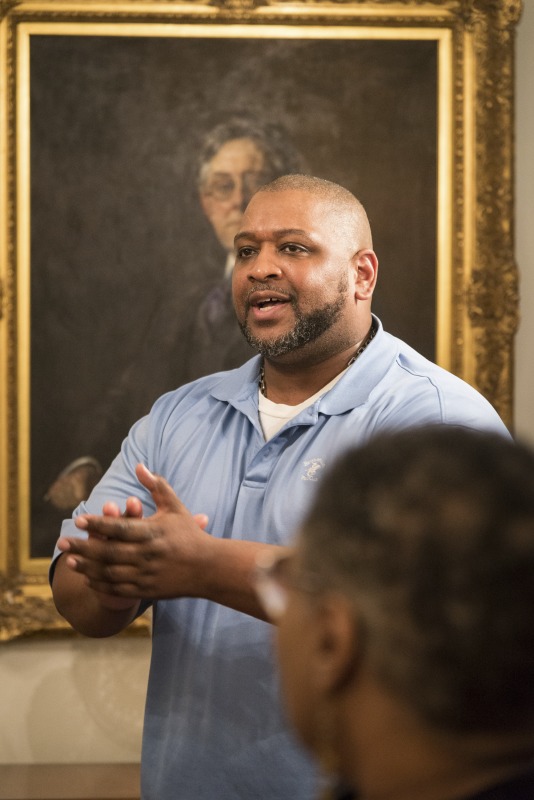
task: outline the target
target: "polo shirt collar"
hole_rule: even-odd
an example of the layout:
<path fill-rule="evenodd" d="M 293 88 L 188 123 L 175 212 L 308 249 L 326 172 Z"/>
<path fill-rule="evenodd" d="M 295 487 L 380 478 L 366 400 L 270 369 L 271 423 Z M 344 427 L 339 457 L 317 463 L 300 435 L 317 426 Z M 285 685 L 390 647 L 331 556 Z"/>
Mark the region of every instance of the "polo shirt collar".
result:
<path fill-rule="evenodd" d="M 376 335 L 364 351 L 356 360 L 331 390 L 319 400 L 319 412 L 328 415 L 336 415 L 344 413 L 368 402 L 371 393 L 385 376 L 395 361 L 398 353 L 398 347 L 397 340 L 384 331 L 381 321 L 373 314 L 377 330 Z"/>
<path fill-rule="evenodd" d="M 398 346 L 391 346 L 397 341 L 384 331 L 381 321 L 373 315 L 377 329 L 377 333 L 369 345 L 331 390 L 311 407 L 317 412 L 331 416 L 344 413 L 367 402 L 371 392 L 386 374 L 397 356 Z M 229 403 L 239 410 L 248 415 L 252 412 L 257 413 L 258 403 L 258 386 L 261 358 L 258 354 L 237 369 L 221 374 L 221 379 L 211 389 L 211 395 L 215 398 Z"/>
<path fill-rule="evenodd" d="M 261 358 L 258 354 L 238 368 L 221 374 L 221 379 L 212 386 L 210 393 L 215 399 L 227 402 L 244 411 L 250 409 L 249 405 L 252 401 L 257 410 L 258 398 L 259 378 L 261 363 Z"/>

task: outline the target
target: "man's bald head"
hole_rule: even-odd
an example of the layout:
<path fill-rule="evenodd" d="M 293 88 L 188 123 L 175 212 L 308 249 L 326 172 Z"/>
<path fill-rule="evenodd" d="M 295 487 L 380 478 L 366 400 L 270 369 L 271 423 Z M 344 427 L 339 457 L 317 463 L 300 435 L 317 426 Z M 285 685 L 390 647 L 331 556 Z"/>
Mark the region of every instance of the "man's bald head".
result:
<path fill-rule="evenodd" d="M 308 193 L 329 206 L 331 215 L 338 218 L 343 227 L 346 236 L 348 223 L 355 233 L 358 244 L 356 249 L 372 249 L 372 236 L 369 221 L 365 209 L 359 200 L 348 190 L 337 183 L 313 176 L 301 174 L 288 174 L 278 178 L 258 189 L 256 193 L 267 192 L 299 191 Z"/>

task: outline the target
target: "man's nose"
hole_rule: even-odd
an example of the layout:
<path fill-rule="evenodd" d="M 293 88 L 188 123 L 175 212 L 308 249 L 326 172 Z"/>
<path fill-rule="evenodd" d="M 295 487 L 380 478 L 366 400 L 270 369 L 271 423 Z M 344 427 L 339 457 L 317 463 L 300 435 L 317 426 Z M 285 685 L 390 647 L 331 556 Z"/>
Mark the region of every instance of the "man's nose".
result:
<path fill-rule="evenodd" d="M 263 245 L 259 250 L 255 257 L 251 262 L 249 266 L 249 272 L 248 276 L 250 281 L 259 281 L 264 282 L 269 279 L 278 279 L 282 274 L 282 270 L 278 262 L 276 249 L 272 247 Z"/>

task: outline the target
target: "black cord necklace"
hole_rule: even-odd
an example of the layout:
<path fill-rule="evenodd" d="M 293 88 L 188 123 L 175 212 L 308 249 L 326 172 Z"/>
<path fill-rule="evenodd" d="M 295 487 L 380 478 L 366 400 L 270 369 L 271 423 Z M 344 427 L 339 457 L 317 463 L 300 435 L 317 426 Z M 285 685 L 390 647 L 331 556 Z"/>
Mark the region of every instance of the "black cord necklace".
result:
<path fill-rule="evenodd" d="M 347 367 L 351 366 L 366 349 L 377 333 L 377 327 L 373 318 L 370 329 L 366 337 L 354 355 L 348 360 Z M 263 359 L 260 367 L 259 380 L 258 384 L 259 386 L 259 390 L 264 397 L 266 397 L 266 390 L 265 373 L 264 362 Z"/>

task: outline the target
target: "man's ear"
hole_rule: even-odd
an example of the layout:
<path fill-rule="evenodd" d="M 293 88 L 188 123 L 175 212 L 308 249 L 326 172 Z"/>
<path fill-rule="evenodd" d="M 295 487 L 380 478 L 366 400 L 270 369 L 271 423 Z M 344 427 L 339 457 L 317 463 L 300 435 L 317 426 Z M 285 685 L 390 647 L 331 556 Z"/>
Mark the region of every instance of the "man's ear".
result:
<path fill-rule="evenodd" d="M 361 649 L 358 632 L 358 624 L 353 608 L 344 596 L 332 593 L 322 596 L 317 607 L 313 659 L 313 679 L 319 692 L 327 695 L 339 692 L 354 678 L 361 660 Z"/>
<path fill-rule="evenodd" d="M 355 279 L 355 298 L 358 300 L 370 300 L 376 284 L 378 271 L 378 259 L 374 251 L 370 249 L 364 249 L 357 252 L 354 257 Z"/>

